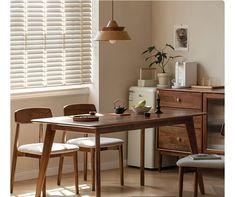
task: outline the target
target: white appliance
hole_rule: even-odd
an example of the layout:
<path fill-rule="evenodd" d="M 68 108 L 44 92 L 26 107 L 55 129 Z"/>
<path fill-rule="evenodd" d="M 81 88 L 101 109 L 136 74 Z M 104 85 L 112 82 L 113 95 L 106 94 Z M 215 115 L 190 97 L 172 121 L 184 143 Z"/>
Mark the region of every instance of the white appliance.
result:
<path fill-rule="evenodd" d="M 157 154 L 157 145 L 156 132 L 155 128 L 147 128 L 149 129 L 145 129 L 145 168 L 154 169 L 158 167 Z M 136 105 L 140 100 L 146 100 L 146 105 L 149 106 L 153 106 L 151 107 L 155 109 L 156 93 L 156 87 L 140 87 L 134 86 L 129 88 L 129 108 Z M 128 147 L 127 164 L 130 166 L 134 166 L 139 167 L 140 165 L 140 130 L 131 130 L 133 131 L 128 131 Z M 171 156 L 165 156 L 164 154 L 162 161 L 162 165 L 163 167 L 168 166 L 174 166 L 176 163 L 176 158 Z"/>
<path fill-rule="evenodd" d="M 195 62 L 176 62 L 175 67 L 175 82 L 173 88 L 181 88 L 190 87 L 193 85 L 197 85 L 197 63 Z"/>

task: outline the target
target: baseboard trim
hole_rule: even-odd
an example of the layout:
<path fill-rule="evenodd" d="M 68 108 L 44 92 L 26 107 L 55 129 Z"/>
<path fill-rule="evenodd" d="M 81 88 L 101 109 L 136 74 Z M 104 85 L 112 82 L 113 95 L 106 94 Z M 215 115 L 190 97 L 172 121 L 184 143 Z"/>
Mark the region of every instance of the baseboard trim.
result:
<path fill-rule="evenodd" d="M 34 170 L 25 171 L 21 172 L 16 172 L 15 179 L 15 181 L 21 181 L 33 179 L 37 178 L 38 174 L 38 169 L 34 169 Z M 116 161 L 104 162 L 101 165 L 101 170 L 104 170 L 115 169 L 119 167 L 119 163 L 117 159 Z M 57 175 L 58 171 L 58 167 L 49 167 L 47 170 L 47 176 L 52 176 Z M 69 164 L 64 164 L 63 168 L 63 172 L 64 174 L 73 172 L 73 165 Z M 79 171 L 82 171 L 83 169 L 83 163 L 79 163 L 78 167 Z M 124 160 L 124 166 L 126 166 L 127 162 L 128 161 Z M 88 168 L 90 171 L 90 164 L 88 164 Z"/>

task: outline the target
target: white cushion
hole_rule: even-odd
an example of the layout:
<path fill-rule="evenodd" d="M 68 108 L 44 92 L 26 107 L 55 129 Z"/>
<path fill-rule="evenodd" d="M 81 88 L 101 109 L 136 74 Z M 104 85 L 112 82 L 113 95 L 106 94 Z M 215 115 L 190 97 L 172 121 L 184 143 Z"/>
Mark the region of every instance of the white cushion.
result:
<path fill-rule="evenodd" d="M 82 138 L 77 138 L 68 140 L 67 143 L 70 144 L 74 144 L 80 147 L 91 148 L 95 148 L 95 137 L 80 137 Z M 124 141 L 120 139 L 116 138 L 102 137 L 101 136 L 100 141 L 101 147 L 105 147 L 109 146 L 116 145 L 124 143 Z"/>
<path fill-rule="evenodd" d="M 220 155 L 221 159 L 215 159 L 201 160 L 197 160 L 191 159 L 193 158 L 189 156 L 191 155 L 187 156 L 183 158 L 178 160 L 176 164 L 181 167 L 191 167 L 206 168 L 210 168 L 223 169 L 224 167 L 224 156 Z"/>
<path fill-rule="evenodd" d="M 52 149 L 51 150 L 51 154 L 55 154 L 66 153 L 72 152 L 78 150 L 79 150 L 78 146 L 71 144 L 57 143 L 53 143 Z M 43 143 L 34 143 L 32 144 L 28 144 L 22 145 L 18 147 L 18 151 L 25 153 L 35 154 L 37 155 L 41 155 L 43 150 Z"/>

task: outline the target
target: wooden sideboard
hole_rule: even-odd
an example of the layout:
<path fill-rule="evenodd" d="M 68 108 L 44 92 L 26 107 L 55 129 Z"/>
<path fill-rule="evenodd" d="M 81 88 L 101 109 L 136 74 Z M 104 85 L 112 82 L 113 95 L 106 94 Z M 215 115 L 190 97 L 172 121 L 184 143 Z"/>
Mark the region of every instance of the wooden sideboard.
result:
<path fill-rule="evenodd" d="M 159 94 L 161 103 L 161 107 L 178 108 L 189 109 L 193 109 L 200 112 L 203 111 L 208 113 L 208 115 L 203 117 L 195 117 L 194 120 L 195 132 L 196 130 L 197 143 L 199 152 L 207 153 L 211 153 L 224 154 L 224 138 L 221 134 L 224 122 L 224 89 L 214 89 L 210 90 L 204 89 L 194 89 L 189 88 L 185 89 L 159 89 Z M 190 145 L 185 132 L 186 129 L 184 125 L 176 125 L 172 126 L 168 126 L 160 127 L 157 130 L 157 145 L 159 166 L 159 170 L 161 170 L 162 156 L 163 154 L 178 156 L 182 156 L 186 155 L 191 154 Z"/>

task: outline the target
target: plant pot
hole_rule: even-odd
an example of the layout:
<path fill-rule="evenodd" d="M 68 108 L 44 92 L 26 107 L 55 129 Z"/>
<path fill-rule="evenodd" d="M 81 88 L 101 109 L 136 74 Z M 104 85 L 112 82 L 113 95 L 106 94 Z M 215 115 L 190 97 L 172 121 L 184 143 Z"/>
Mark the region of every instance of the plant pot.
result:
<path fill-rule="evenodd" d="M 157 74 L 158 78 L 159 84 L 157 84 L 163 87 L 164 86 L 165 87 L 169 87 L 170 83 L 170 75 L 169 77 L 168 73 L 159 73 Z"/>

